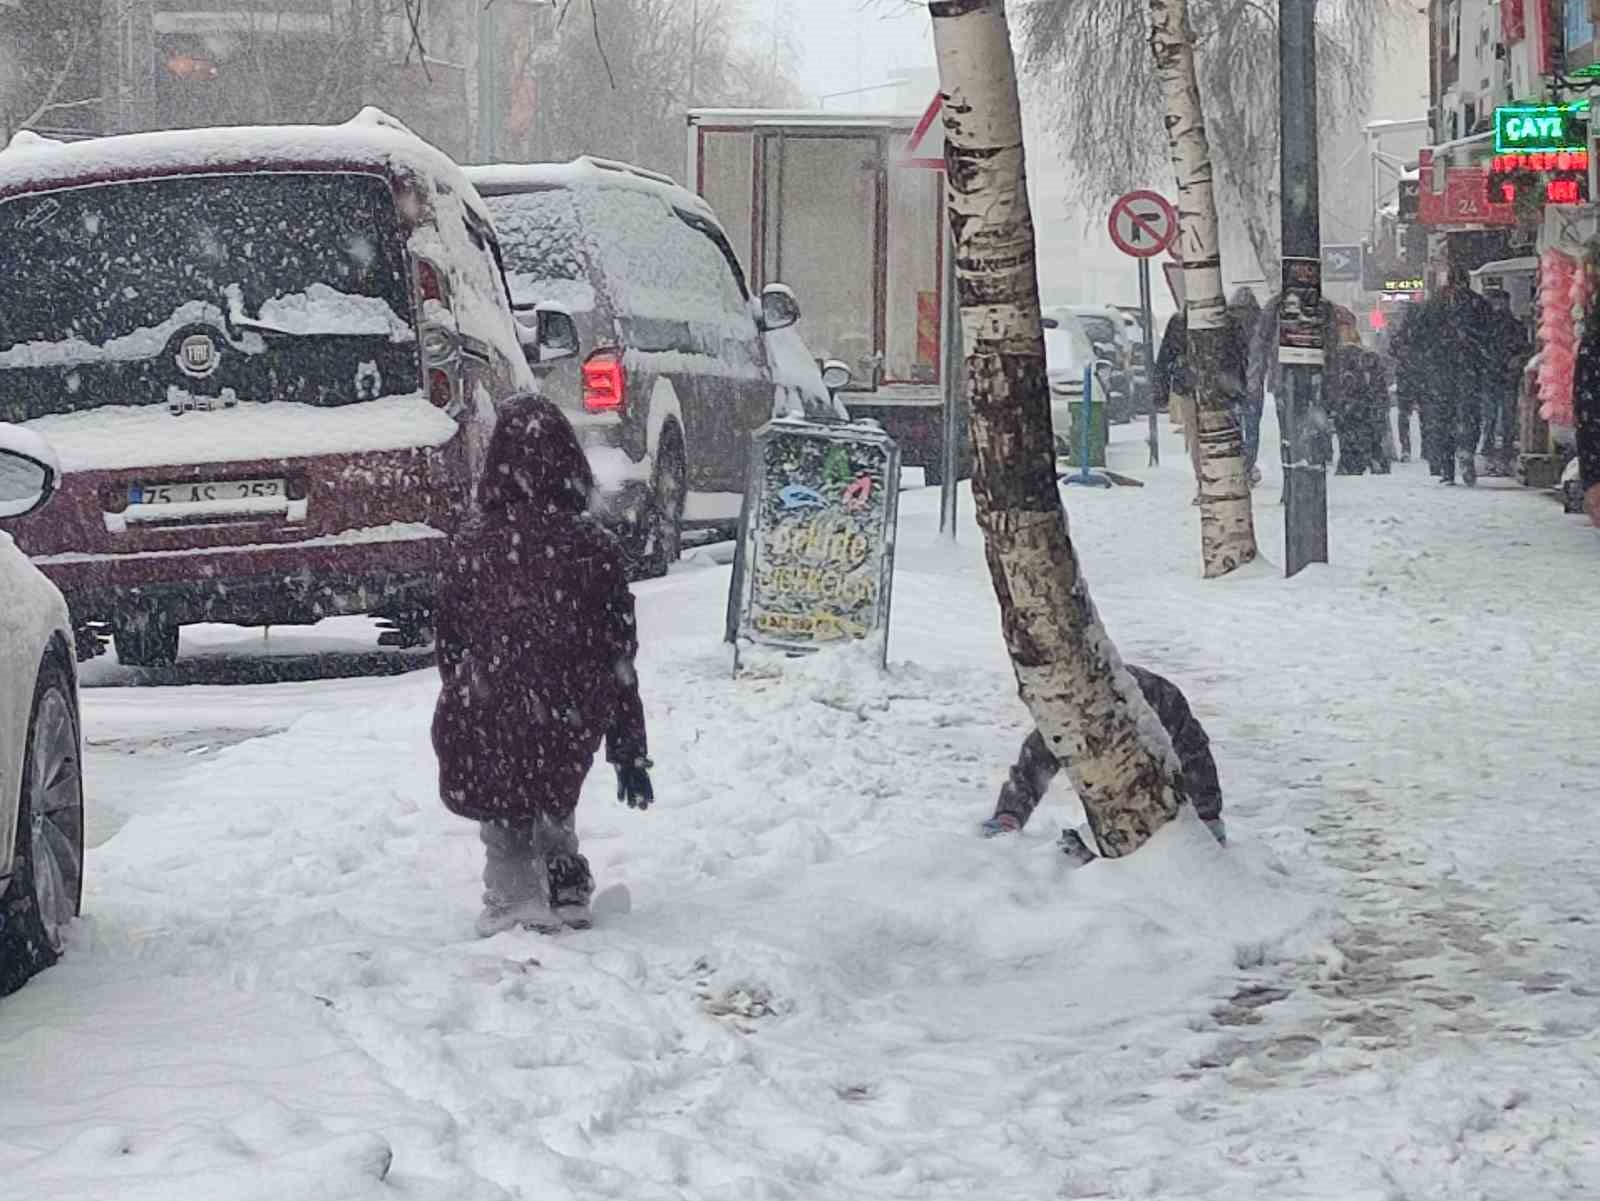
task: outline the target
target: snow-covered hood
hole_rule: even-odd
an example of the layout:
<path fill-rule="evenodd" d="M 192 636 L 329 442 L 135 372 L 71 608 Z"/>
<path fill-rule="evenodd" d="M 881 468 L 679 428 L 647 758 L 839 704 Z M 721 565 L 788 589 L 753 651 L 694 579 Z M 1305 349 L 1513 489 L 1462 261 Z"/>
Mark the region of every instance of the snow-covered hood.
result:
<path fill-rule="evenodd" d="M 48 416 L 25 423 L 25 427 L 49 440 L 66 472 L 320 456 L 442 445 L 457 433 L 457 424 L 419 393 L 329 408 L 289 402 L 240 402 L 236 407 L 174 415 L 162 406 L 109 406 L 81 412 Z"/>

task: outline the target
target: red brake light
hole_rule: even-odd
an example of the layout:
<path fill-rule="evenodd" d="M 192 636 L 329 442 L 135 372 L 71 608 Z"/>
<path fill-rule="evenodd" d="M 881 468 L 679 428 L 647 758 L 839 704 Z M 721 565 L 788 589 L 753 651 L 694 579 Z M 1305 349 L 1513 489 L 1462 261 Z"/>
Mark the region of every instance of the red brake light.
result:
<path fill-rule="evenodd" d="M 625 375 L 620 357 L 612 351 L 598 351 L 583 363 L 583 406 L 589 413 L 618 412 L 625 406 Z"/>
<path fill-rule="evenodd" d="M 419 296 L 424 303 L 430 300 L 449 306 L 448 290 L 443 276 L 438 267 L 427 259 L 419 258 L 417 262 L 417 276 Z"/>
<path fill-rule="evenodd" d="M 443 409 L 448 409 L 454 398 L 454 390 L 450 374 L 444 370 L 436 368 L 428 370 L 428 390 L 430 402 L 437 407 Z"/>

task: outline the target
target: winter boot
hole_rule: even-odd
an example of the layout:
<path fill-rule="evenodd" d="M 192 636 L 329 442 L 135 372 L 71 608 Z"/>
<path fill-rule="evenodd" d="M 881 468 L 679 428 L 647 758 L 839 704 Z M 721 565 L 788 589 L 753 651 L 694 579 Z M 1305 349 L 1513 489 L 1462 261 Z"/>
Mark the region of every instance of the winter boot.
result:
<path fill-rule="evenodd" d="M 1073 867 L 1081 867 L 1093 862 L 1098 856 L 1089 847 L 1076 829 L 1067 828 L 1062 831 L 1059 841 L 1060 848 Z"/>
<path fill-rule="evenodd" d="M 1463 484 L 1469 487 L 1475 486 L 1477 480 L 1476 457 L 1472 451 L 1463 451 L 1458 454 L 1460 476 Z"/>
<path fill-rule="evenodd" d="M 1223 819 L 1219 816 L 1211 819 L 1203 819 L 1206 826 L 1213 835 L 1219 845 L 1227 846 L 1226 831 Z"/>
<path fill-rule="evenodd" d="M 566 926 L 581 929 L 588 928 L 592 921 L 590 901 L 594 891 L 594 883 L 586 857 L 577 853 L 559 853 L 546 860 L 549 889 L 549 910 Z"/>
<path fill-rule="evenodd" d="M 1016 815 L 1008 812 L 1000 812 L 983 822 L 980 828 L 984 838 L 990 838 L 1000 835 L 1018 832 L 1022 827 L 1022 823 Z"/>
<path fill-rule="evenodd" d="M 518 928 L 544 933 L 552 933 L 560 930 L 562 923 L 543 898 L 536 897 L 508 903 L 490 893 L 485 893 L 484 907 L 475 924 L 475 930 L 479 938 L 488 938 L 505 931 Z"/>

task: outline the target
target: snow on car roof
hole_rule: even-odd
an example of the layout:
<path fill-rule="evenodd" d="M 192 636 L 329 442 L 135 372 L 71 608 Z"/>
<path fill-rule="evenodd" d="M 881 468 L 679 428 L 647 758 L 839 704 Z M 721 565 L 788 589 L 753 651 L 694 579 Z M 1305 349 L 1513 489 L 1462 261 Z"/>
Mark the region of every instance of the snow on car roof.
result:
<path fill-rule="evenodd" d="M 213 127 L 124 134 L 67 143 L 40 137 L 30 131 L 20 131 L 0 153 L 0 197 L 41 188 L 218 170 L 236 166 L 261 170 L 314 166 L 351 166 L 383 169 L 402 164 L 427 174 L 453 176 L 461 170 L 451 159 L 408 129 L 402 122 L 377 108 L 367 107 L 343 124 Z M 467 202 L 482 215 L 488 216 L 468 188 Z"/>
<path fill-rule="evenodd" d="M 586 186 L 620 188 L 657 195 L 679 208 L 715 220 L 714 214 L 705 201 L 667 176 L 617 161 L 589 156 L 581 156 L 566 163 L 489 164 L 467 166 L 462 169 L 469 180 L 483 197 L 503 195 L 546 189 L 568 189 Z"/>

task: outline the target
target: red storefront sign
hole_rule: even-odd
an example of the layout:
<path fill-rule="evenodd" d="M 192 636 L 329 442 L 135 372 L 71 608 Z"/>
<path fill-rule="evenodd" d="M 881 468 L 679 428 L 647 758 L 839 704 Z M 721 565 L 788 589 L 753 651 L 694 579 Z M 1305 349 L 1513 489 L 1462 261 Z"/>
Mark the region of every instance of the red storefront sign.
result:
<path fill-rule="evenodd" d="M 1433 153 L 1429 148 L 1419 151 L 1419 224 L 1452 226 L 1461 225 L 1496 226 L 1517 224 L 1514 205 L 1491 203 L 1488 186 L 1489 176 L 1488 165 L 1459 167 L 1447 165 L 1444 169 L 1442 191 L 1433 162 Z"/>
<path fill-rule="evenodd" d="M 1526 23 L 1524 7 L 1524 0 L 1502 0 L 1502 36 L 1505 43 L 1511 45 L 1521 41 L 1526 35 Z"/>

